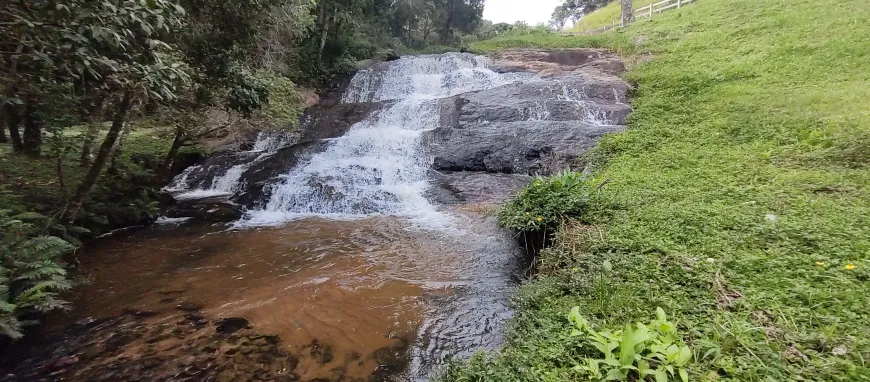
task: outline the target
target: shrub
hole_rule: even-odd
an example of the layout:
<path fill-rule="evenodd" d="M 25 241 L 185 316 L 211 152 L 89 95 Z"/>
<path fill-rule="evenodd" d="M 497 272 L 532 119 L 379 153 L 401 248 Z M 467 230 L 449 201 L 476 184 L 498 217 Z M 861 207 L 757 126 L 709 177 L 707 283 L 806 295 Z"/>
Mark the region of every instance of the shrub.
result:
<path fill-rule="evenodd" d="M 499 224 L 506 228 L 523 232 L 551 230 L 567 218 L 578 218 L 588 210 L 592 196 L 592 189 L 589 185 L 587 179 L 580 173 L 569 171 L 564 171 L 554 176 L 545 178 L 539 177 L 533 180 L 531 184 L 507 203 L 499 213 L 498 218 Z"/>
<path fill-rule="evenodd" d="M 65 240 L 54 236 L 44 236 L 28 237 L 41 228 L 45 230 L 50 227 L 39 227 L 14 217 L 9 217 L 8 211 L 0 211 L 0 334 L 15 339 L 22 337 L 22 327 L 35 322 L 34 315 L 56 309 L 66 307 L 66 302 L 58 298 L 59 293 L 70 288 L 71 284 L 66 277 L 65 265 L 60 258 L 73 250 L 74 246 Z M 43 216 L 37 218 L 35 213 L 27 213 L 25 217 L 32 221 L 37 220 L 51 224 L 51 219 Z"/>

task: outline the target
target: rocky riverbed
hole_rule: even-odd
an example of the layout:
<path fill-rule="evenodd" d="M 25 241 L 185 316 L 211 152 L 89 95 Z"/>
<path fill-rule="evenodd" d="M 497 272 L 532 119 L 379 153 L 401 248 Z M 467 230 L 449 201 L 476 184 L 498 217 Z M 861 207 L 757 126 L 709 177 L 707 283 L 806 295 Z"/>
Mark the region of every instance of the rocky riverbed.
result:
<path fill-rule="evenodd" d="M 528 263 L 509 233 L 495 226 L 492 209 L 537 176 L 584 167 L 580 157 L 605 134 L 622 130 L 628 111 L 628 84 L 619 78 L 625 68 L 614 55 L 595 49 L 549 50 L 507 50 L 491 58 L 459 53 L 413 57 L 374 64 L 321 95 L 321 102 L 307 110 L 295 135 L 260 134 L 239 151 L 220 153 L 191 168 L 166 188 L 177 200 L 160 227 L 114 235 L 85 247 L 79 271 L 91 282 L 75 291 L 72 311 L 49 322 L 77 322 L 66 326 L 50 323 L 25 343 L 4 354 L 8 380 L 291 381 L 427 380 L 450 355 L 463 356 L 500 346 L 505 323 L 510 319 L 509 297 Z"/>

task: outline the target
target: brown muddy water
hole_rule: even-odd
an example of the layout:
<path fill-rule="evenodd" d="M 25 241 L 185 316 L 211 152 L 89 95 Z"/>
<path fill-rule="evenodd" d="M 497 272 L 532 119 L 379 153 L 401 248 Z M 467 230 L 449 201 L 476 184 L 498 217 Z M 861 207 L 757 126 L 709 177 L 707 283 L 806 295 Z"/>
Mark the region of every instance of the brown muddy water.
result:
<path fill-rule="evenodd" d="M 299 380 L 426 380 L 433 376 L 448 355 L 467 356 L 476 351 L 500 347 L 504 324 L 512 315 L 507 303 L 517 275 L 522 271 L 522 254 L 509 234 L 496 228 L 494 218 L 487 214 L 455 211 L 452 228 L 435 230 L 418 228 L 397 217 L 375 217 L 357 220 L 300 219 L 278 227 L 234 230 L 222 225 L 164 225 L 131 233 L 121 233 L 98 240 L 77 256 L 89 284 L 76 288 L 71 310 L 65 317 L 55 317 L 47 332 L 59 334 L 62 322 L 95 322 L 127 313 L 137 317 L 136 324 L 161 325 L 182 320 L 194 310 L 201 321 L 240 316 L 251 325 L 238 333 L 276 334 L 281 338 L 277 348 L 299 361 L 278 371 Z M 182 357 L 192 348 L 174 345 L 146 352 L 132 346 L 124 359 L 134 363 L 152 353 Z M 192 336 L 214 330 L 209 325 Z"/>

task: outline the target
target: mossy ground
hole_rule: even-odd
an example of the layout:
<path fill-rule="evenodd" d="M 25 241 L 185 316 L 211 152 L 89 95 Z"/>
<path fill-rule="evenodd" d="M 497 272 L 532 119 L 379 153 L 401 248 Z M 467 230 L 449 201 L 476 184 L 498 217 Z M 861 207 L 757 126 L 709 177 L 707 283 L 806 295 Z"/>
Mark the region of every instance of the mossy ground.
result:
<path fill-rule="evenodd" d="M 576 380 L 572 367 L 581 359 L 571 337 L 567 314 L 573 305 L 598 324 L 619 327 L 629 322 L 646 322 L 659 306 L 675 317 L 693 353 L 692 380 L 791 381 L 843 381 L 870 380 L 870 170 L 870 16 L 870 3 L 862 0 L 752 0 L 702 1 L 615 32 L 586 37 L 530 36 L 482 41 L 471 48 L 484 53 L 512 47 L 607 47 L 624 56 L 631 69 L 626 78 L 635 85 L 628 131 L 606 137 L 587 160 L 595 166 L 595 184 L 610 179 L 580 223 L 569 221 L 558 230 L 554 246 L 541 254 L 540 274 L 522 287 L 516 300 L 518 309 L 506 346 L 497 356 L 476 358 L 447 371 L 446 380 Z"/>

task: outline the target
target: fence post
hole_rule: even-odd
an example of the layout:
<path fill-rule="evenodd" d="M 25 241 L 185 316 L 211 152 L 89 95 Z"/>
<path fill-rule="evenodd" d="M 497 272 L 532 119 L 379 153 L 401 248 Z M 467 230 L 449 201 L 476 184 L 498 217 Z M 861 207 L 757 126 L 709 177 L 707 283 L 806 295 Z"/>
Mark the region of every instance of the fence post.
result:
<path fill-rule="evenodd" d="M 681 6 L 682 0 L 677 0 L 677 8 L 680 8 Z"/>
<path fill-rule="evenodd" d="M 653 4 L 650 4 L 649 7 L 649 14 L 648 14 L 650 19 L 652 18 L 653 12 Z"/>

